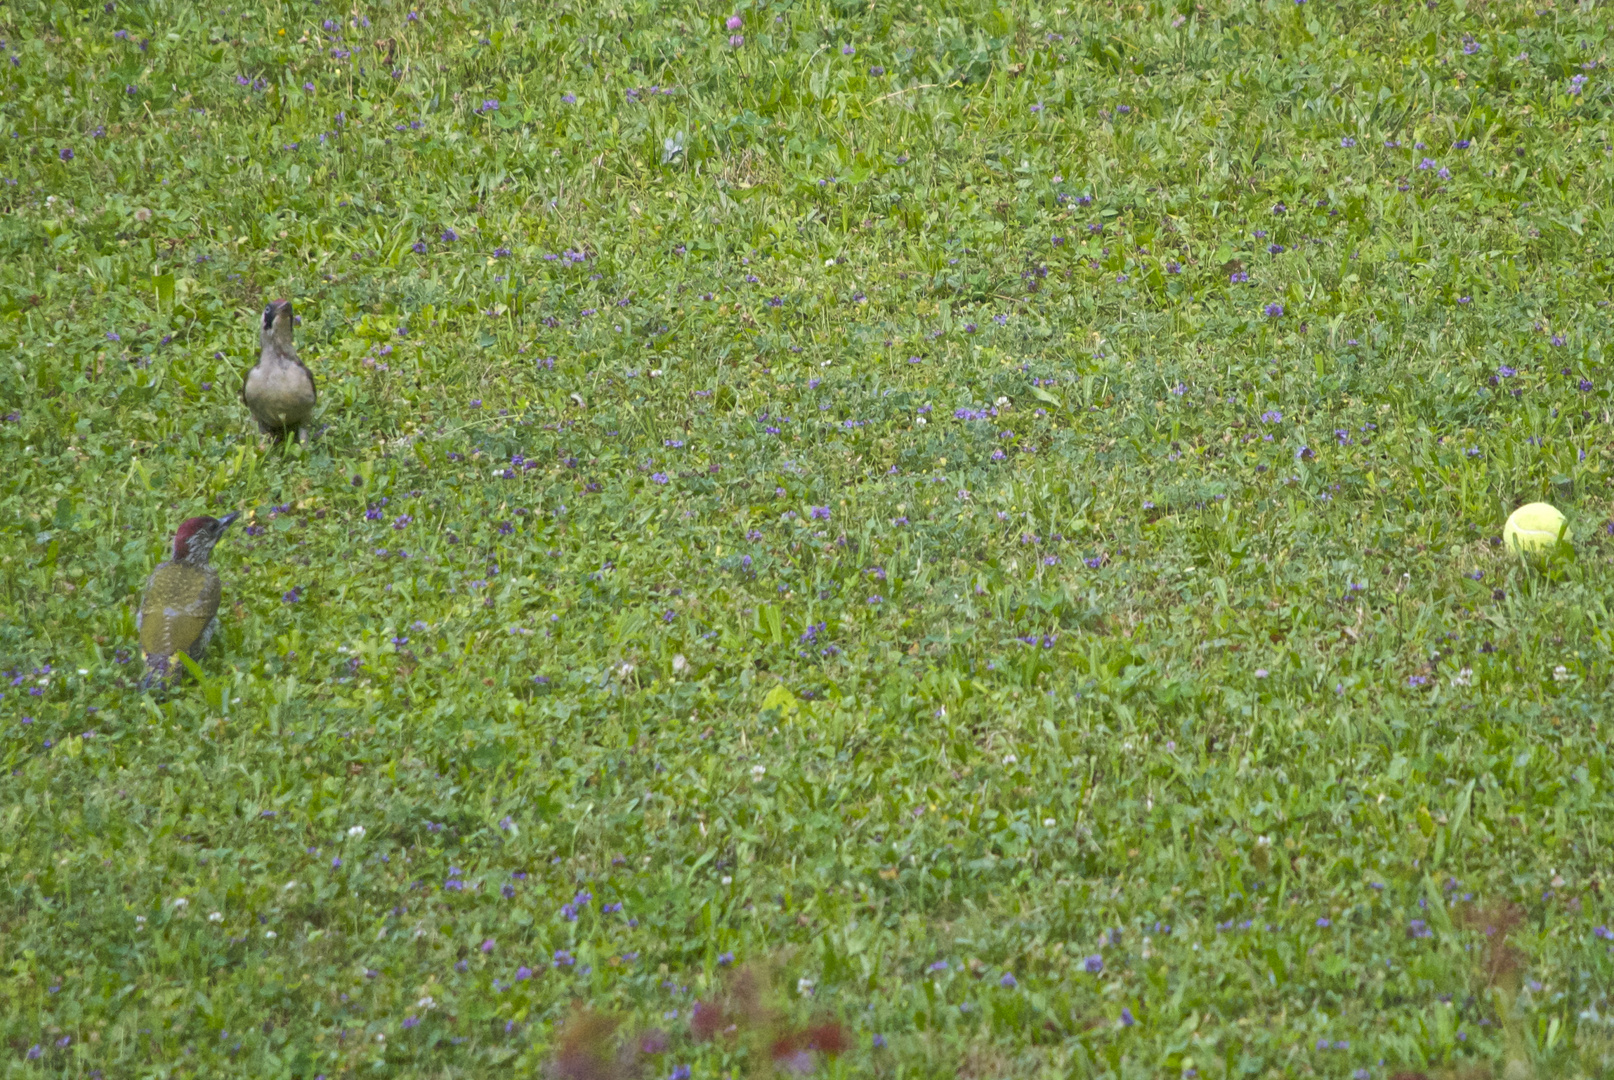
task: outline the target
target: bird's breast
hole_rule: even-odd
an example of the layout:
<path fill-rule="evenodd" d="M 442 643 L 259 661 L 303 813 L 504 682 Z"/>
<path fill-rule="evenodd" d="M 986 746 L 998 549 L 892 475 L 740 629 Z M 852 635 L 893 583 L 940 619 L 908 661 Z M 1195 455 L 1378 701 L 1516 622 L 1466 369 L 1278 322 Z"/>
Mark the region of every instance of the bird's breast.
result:
<path fill-rule="evenodd" d="M 244 393 L 247 402 L 255 411 L 276 416 L 295 417 L 305 415 L 315 404 L 315 390 L 310 372 L 296 364 L 284 362 L 261 362 L 248 373 Z"/>

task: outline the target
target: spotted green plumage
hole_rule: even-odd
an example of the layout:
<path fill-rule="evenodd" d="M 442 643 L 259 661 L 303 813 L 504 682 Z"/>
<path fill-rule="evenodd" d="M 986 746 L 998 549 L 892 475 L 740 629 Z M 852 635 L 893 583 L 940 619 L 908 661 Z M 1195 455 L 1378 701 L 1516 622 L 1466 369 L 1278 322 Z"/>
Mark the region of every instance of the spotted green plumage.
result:
<path fill-rule="evenodd" d="M 141 647 L 149 665 L 153 657 L 169 658 L 182 651 L 195 659 L 204 651 L 215 629 L 222 590 L 219 575 L 212 566 L 198 567 L 169 562 L 159 566 L 150 579 L 137 619 Z"/>

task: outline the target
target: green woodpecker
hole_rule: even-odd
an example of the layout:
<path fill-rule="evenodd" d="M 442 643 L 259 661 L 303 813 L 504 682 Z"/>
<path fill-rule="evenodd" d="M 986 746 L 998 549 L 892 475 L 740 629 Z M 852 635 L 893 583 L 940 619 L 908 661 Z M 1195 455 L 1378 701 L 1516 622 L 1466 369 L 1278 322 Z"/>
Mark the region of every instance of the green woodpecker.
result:
<path fill-rule="evenodd" d="M 293 343 L 293 309 L 289 300 L 270 302 L 263 314 L 260 334 L 261 350 L 259 362 L 247 373 L 241 395 L 264 434 L 280 439 L 295 431 L 300 441 L 306 441 L 306 426 L 314 411 L 317 395 L 313 376 L 296 355 Z"/>
<path fill-rule="evenodd" d="M 199 660 L 217 628 L 221 591 L 220 577 L 209 561 L 211 550 L 239 515 L 233 512 L 221 518 L 193 517 L 181 523 L 174 537 L 172 558 L 157 567 L 150 578 L 135 621 L 147 670 L 141 688 L 177 677 L 183 668 L 174 659 L 180 652 Z"/>

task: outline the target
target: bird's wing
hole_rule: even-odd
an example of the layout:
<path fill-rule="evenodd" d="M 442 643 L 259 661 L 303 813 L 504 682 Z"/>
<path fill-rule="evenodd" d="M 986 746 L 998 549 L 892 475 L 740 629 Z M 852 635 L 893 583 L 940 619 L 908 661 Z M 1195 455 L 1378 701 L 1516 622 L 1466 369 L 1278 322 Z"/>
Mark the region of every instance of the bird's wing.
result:
<path fill-rule="evenodd" d="M 217 615 L 222 590 L 218 574 L 209 567 L 204 568 L 166 563 L 154 574 L 142 608 L 140 642 L 143 652 L 149 656 L 170 656 L 178 652 L 199 652 L 207 629 Z"/>
<path fill-rule="evenodd" d="M 161 572 L 167 564 L 160 565 L 149 578 L 135 617 L 137 633 L 142 629 L 147 610 L 151 600 L 153 586 Z"/>
<path fill-rule="evenodd" d="M 317 389 L 317 384 L 314 375 L 298 358 L 297 362 L 298 366 L 306 376 L 310 393 L 316 405 L 318 400 Z"/>

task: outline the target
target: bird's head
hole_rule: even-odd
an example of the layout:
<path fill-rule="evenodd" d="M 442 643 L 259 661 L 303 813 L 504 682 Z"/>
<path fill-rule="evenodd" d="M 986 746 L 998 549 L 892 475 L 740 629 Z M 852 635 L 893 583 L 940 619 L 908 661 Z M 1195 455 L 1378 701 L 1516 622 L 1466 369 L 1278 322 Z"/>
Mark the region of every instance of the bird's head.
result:
<path fill-rule="evenodd" d="M 181 523 L 175 535 L 173 545 L 173 561 L 195 565 L 206 565 L 212 549 L 228 528 L 240 516 L 235 511 L 220 518 L 204 516 L 190 518 Z"/>
<path fill-rule="evenodd" d="M 261 344 L 266 347 L 272 343 L 288 351 L 292 350 L 294 317 L 292 303 L 288 300 L 277 300 L 269 303 L 263 312 L 261 327 Z"/>

